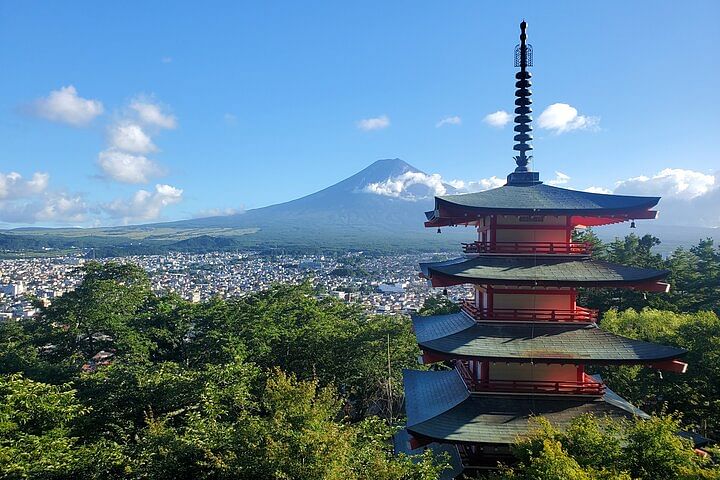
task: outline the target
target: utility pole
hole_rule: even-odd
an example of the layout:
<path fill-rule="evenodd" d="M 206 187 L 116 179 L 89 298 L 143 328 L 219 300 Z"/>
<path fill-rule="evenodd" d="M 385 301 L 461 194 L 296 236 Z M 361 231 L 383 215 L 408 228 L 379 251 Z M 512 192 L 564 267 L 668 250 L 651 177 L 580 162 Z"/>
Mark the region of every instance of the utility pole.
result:
<path fill-rule="evenodd" d="M 391 426 L 393 422 L 393 413 L 392 411 L 393 407 L 393 403 L 392 386 L 391 382 L 392 378 L 391 365 L 390 342 L 390 334 L 387 335 L 387 359 L 388 377 L 387 381 L 388 397 L 388 410 L 389 422 Z"/>

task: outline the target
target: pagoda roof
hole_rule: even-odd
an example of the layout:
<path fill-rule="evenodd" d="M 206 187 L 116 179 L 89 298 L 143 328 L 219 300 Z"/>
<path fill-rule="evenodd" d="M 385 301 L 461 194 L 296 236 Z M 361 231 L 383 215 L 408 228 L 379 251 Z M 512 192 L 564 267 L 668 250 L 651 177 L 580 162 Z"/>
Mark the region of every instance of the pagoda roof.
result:
<path fill-rule="evenodd" d="M 586 413 L 620 419 L 647 415 L 615 394 L 606 394 L 601 397 L 586 397 L 566 395 L 514 395 L 469 393 L 457 370 L 440 372 L 405 370 L 404 377 L 407 417 L 407 429 L 411 434 L 437 441 L 455 443 L 512 444 L 518 437 L 533 432 L 534 426 L 529 420 L 535 416 L 543 416 L 560 429 L 565 427 L 577 416 Z"/>
<path fill-rule="evenodd" d="M 435 210 L 426 213 L 429 227 L 462 222 L 463 218 L 472 221 L 477 217 L 492 214 L 565 215 L 579 215 L 605 217 L 620 216 L 639 218 L 654 218 L 656 213 L 643 217 L 641 212 L 647 212 L 659 202 L 660 197 L 648 197 L 593 193 L 551 186 L 541 183 L 533 184 L 507 184 L 501 187 L 479 192 L 435 197 Z"/>
<path fill-rule="evenodd" d="M 482 255 L 472 258 L 464 257 L 441 262 L 420 263 L 422 274 L 431 280 L 432 286 L 446 286 L 466 283 L 506 285 L 613 287 L 624 287 L 657 282 L 668 275 L 670 271 L 627 266 L 589 259 L 567 256 L 563 257 L 503 255 Z"/>
<path fill-rule="evenodd" d="M 476 322 L 464 313 L 431 316 L 414 316 L 412 320 L 418 343 L 423 350 L 452 358 L 476 358 L 507 361 L 526 360 L 572 363 L 641 364 L 677 358 L 685 354 L 686 350 L 623 337 L 600 329 L 594 324 L 535 323 L 517 322 Z"/>

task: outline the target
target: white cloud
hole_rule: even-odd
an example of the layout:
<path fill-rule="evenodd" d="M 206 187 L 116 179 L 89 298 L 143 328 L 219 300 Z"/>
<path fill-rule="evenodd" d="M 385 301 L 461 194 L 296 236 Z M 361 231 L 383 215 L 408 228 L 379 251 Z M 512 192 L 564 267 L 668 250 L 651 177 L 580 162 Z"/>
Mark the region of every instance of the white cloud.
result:
<path fill-rule="evenodd" d="M 511 115 L 507 112 L 503 110 L 500 110 L 489 114 L 484 117 L 483 121 L 489 125 L 497 128 L 501 128 L 511 121 Z"/>
<path fill-rule="evenodd" d="M 23 179 L 22 175 L 16 172 L 11 172 L 7 174 L 0 172 L 0 199 L 8 199 L 13 200 L 38 194 L 45 191 L 49 182 L 49 174 L 42 172 L 37 172 L 28 180 Z"/>
<path fill-rule="evenodd" d="M 109 134 L 109 143 L 112 148 L 126 152 L 143 154 L 157 151 L 157 147 L 153 143 L 151 138 L 143 129 L 140 125 L 133 123 L 126 122 L 116 124 L 110 127 Z"/>
<path fill-rule="evenodd" d="M 390 119 L 385 115 L 381 115 L 383 116 L 373 118 L 363 119 L 357 122 L 357 127 L 364 131 L 370 131 L 384 129 L 390 126 Z"/>
<path fill-rule="evenodd" d="M 416 200 L 449 194 L 468 193 L 486 190 L 504 185 L 507 181 L 494 176 L 490 178 L 474 181 L 452 180 L 446 181 L 438 174 L 427 174 L 420 172 L 406 172 L 401 175 L 389 178 L 381 182 L 374 182 L 364 186 L 364 192 L 408 200 Z"/>
<path fill-rule="evenodd" d="M 98 164 L 106 177 L 124 183 L 148 183 L 150 179 L 165 174 L 164 170 L 156 163 L 144 155 L 158 150 L 152 139 L 153 135 L 164 129 L 173 129 L 177 127 L 177 119 L 172 115 L 165 113 L 158 103 L 137 96 L 122 113 L 120 118 L 108 128 L 108 148 L 98 154 Z"/>
<path fill-rule="evenodd" d="M 640 176 L 617 182 L 615 192 L 631 194 L 650 195 L 684 199 L 692 199 L 706 194 L 719 186 L 715 176 L 691 170 L 667 168 L 650 177 Z"/>
<path fill-rule="evenodd" d="M 89 206 L 84 200 L 81 195 L 75 194 L 74 195 L 63 193 L 55 193 L 46 196 L 44 201 L 39 209 L 35 213 L 35 220 L 40 221 L 46 221 L 66 223 L 79 223 L 85 221 Z"/>
<path fill-rule="evenodd" d="M 206 209 L 198 211 L 193 214 L 193 218 L 200 218 L 220 216 L 229 216 L 244 213 L 244 208 L 232 208 L 214 208 Z"/>
<path fill-rule="evenodd" d="M 661 200 L 658 206 L 659 214 L 658 224 L 679 226 L 720 227 L 720 172 L 710 174 L 687 169 L 675 168 L 666 168 L 653 175 L 642 175 L 615 182 L 614 189 L 597 186 L 589 187 L 583 190 L 593 193 L 651 196 L 660 196 Z"/>
<path fill-rule="evenodd" d="M 61 192 L 45 192 L 28 199 L 14 199 L 0 200 L 0 221 L 9 223 L 26 224 L 33 224 L 37 222 L 64 223 L 80 223 L 86 220 L 89 207 L 81 195 Z"/>
<path fill-rule="evenodd" d="M 103 105 L 99 100 L 86 99 L 79 96 L 74 86 L 70 85 L 50 92 L 48 96 L 36 100 L 31 107 L 31 113 L 51 121 L 68 124 L 77 127 L 84 126 L 88 124 L 95 118 L 103 113 Z"/>
<path fill-rule="evenodd" d="M 395 197 L 399 197 L 410 200 L 418 198 L 424 198 L 428 196 L 443 195 L 446 193 L 446 188 L 439 174 L 428 175 L 421 172 L 406 172 L 398 176 L 389 178 L 386 181 L 370 183 L 364 189 L 365 192 L 386 196 Z M 422 188 L 412 188 L 417 186 Z"/>
<path fill-rule="evenodd" d="M 461 117 L 457 116 L 450 116 L 440 120 L 436 125 L 436 129 L 446 125 L 461 125 L 462 121 Z"/>
<path fill-rule="evenodd" d="M 556 103 L 547 107 L 540 115 L 538 119 L 538 124 L 541 128 L 553 131 L 557 134 L 568 132 L 574 130 L 596 128 L 599 123 L 599 118 L 581 115 L 579 115 L 577 109 L 568 104 L 562 103 Z"/>
<path fill-rule="evenodd" d="M 109 149 L 101 152 L 98 157 L 98 163 L 106 176 L 114 180 L 125 183 L 148 183 L 151 178 L 159 176 L 163 173 L 161 169 L 156 163 L 144 156 L 131 154 L 116 150 Z"/>
<path fill-rule="evenodd" d="M 458 191 L 454 193 L 470 193 L 482 191 L 500 187 L 506 184 L 506 180 L 495 176 L 475 181 L 451 180 L 446 182 Z"/>
<path fill-rule="evenodd" d="M 109 203 L 102 206 L 103 211 L 112 218 L 121 219 L 126 223 L 133 221 L 143 221 L 157 219 L 166 207 L 179 203 L 182 199 L 183 190 L 166 184 L 156 184 L 154 193 L 146 190 L 139 190 L 129 199 L 117 199 Z"/>
<path fill-rule="evenodd" d="M 569 181 L 571 177 L 561 172 L 557 171 L 555 173 L 555 178 L 547 181 L 545 183 L 555 186 L 567 184 Z"/>
<path fill-rule="evenodd" d="M 140 99 L 134 99 L 130 105 L 130 109 L 134 110 L 138 117 L 139 121 L 146 125 L 164 129 L 175 129 L 177 126 L 177 120 L 175 116 L 164 113 L 159 105 L 148 101 L 144 101 Z"/>
<path fill-rule="evenodd" d="M 612 194 L 613 192 L 612 190 L 602 187 L 595 186 L 591 186 L 584 189 L 583 190 L 583 191 L 591 193 L 608 194 Z"/>

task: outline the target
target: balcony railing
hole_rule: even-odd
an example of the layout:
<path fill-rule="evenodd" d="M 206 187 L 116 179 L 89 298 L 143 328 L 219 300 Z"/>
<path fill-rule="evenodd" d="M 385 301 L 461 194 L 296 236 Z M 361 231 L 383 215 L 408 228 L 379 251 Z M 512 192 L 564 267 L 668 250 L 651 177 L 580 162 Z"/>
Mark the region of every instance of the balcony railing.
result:
<path fill-rule="evenodd" d="M 563 322 L 584 322 L 589 323 L 596 322 L 598 318 L 598 310 L 579 306 L 573 310 L 567 309 L 521 309 L 499 308 L 488 309 L 486 308 L 476 308 L 472 300 L 466 299 L 461 304 L 461 308 L 472 317 L 477 320 L 514 321 L 540 321 Z"/>
<path fill-rule="evenodd" d="M 588 243 L 572 242 L 473 242 L 471 243 L 462 243 L 464 253 L 472 254 L 491 253 L 522 254 L 543 254 L 580 255 L 589 255 L 592 250 L 592 244 Z"/>
<path fill-rule="evenodd" d="M 551 380 L 536 381 L 518 380 L 498 380 L 494 379 L 480 380 L 475 379 L 466 365 L 461 362 L 456 362 L 456 368 L 460 374 L 468 388 L 471 392 L 526 393 L 563 394 L 588 395 L 603 395 L 605 392 L 605 386 L 602 382 L 598 382 L 588 375 L 583 373 L 583 381 Z"/>

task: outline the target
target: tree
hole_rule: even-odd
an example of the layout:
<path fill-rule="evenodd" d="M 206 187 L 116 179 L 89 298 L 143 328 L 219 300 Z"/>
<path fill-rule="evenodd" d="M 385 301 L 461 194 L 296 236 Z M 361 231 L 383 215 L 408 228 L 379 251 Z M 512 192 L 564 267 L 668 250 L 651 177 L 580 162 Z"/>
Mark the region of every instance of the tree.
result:
<path fill-rule="evenodd" d="M 84 279 L 77 288 L 57 299 L 48 307 L 42 307 L 34 323 L 36 327 L 33 333 L 40 347 L 46 346 L 45 352 L 48 359 L 57 363 L 84 364 L 101 350 L 112 351 L 118 356 L 133 357 L 139 360 L 147 358 L 148 346 L 133 325 L 132 321 L 152 295 L 148 276 L 139 266 L 132 264 L 90 262 L 84 266 Z"/>
<path fill-rule="evenodd" d="M 632 402 L 651 413 L 680 412 L 688 426 L 707 436 L 716 437 L 720 432 L 720 355 L 720 320 L 713 312 L 702 312 L 691 314 L 680 314 L 668 311 L 646 309 L 640 312 L 633 310 L 618 312 L 612 309 L 603 316 L 600 324 L 604 329 L 617 334 L 641 340 L 677 346 L 688 351 L 683 360 L 690 364 L 686 374 L 663 372 L 661 376 L 656 370 L 642 367 L 606 367 L 601 370 L 602 376 L 611 388 L 621 393 Z"/>
<path fill-rule="evenodd" d="M 502 466 L 499 474 L 493 474 L 490 478 L 511 480 L 562 479 L 595 480 L 627 480 L 720 479 L 720 467 L 694 453 L 691 442 L 679 436 L 680 427 L 678 418 L 668 416 L 620 421 L 597 417 L 587 414 L 573 420 L 565 431 L 559 430 L 543 418 L 536 418 L 537 429 L 526 437 L 519 439 L 512 449 L 519 462 L 512 466 Z"/>
<path fill-rule="evenodd" d="M 39 479 L 102 478 L 108 474 L 119 474 L 124 458 L 118 444 L 103 440 L 87 446 L 80 439 L 70 434 L 71 426 L 76 419 L 88 414 L 89 410 L 77 401 L 74 391 L 68 385 L 56 386 L 35 382 L 18 375 L 0 376 L 0 477 L 11 479 Z"/>
<path fill-rule="evenodd" d="M 460 311 L 460 307 L 444 295 L 437 295 L 426 298 L 422 308 L 417 313 L 422 316 L 441 315 L 445 314 L 456 313 Z"/>

